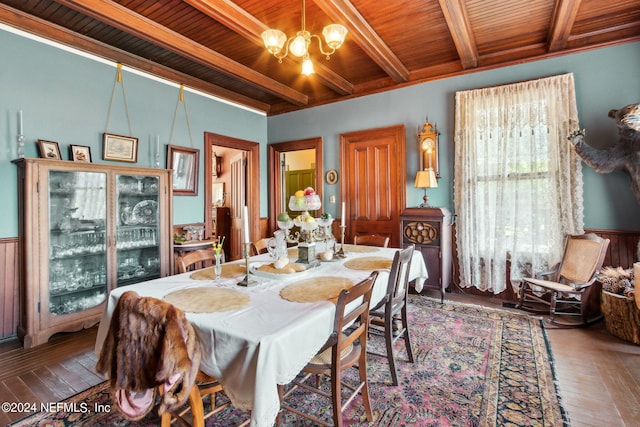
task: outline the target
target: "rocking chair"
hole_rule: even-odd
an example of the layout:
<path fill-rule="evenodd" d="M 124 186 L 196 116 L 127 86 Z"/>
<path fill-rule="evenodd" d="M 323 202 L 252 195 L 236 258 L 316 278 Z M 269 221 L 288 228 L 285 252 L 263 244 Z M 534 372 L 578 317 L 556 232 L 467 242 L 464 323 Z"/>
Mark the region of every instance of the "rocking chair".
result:
<path fill-rule="evenodd" d="M 587 326 L 596 322 L 602 318 L 599 307 L 600 287 L 594 285 L 598 273 L 603 264 L 609 243 L 609 239 L 604 239 L 592 233 L 582 235 L 572 235 L 567 238 L 563 259 L 555 270 L 540 274 L 550 278 L 546 280 L 539 278 L 523 278 L 519 302 L 515 308 L 537 313 L 549 313 L 548 322 L 559 327 L 578 327 Z M 580 321 L 568 321 L 555 318 L 559 315 L 564 316 L 580 316 Z M 540 309 L 541 304 L 544 309 Z"/>

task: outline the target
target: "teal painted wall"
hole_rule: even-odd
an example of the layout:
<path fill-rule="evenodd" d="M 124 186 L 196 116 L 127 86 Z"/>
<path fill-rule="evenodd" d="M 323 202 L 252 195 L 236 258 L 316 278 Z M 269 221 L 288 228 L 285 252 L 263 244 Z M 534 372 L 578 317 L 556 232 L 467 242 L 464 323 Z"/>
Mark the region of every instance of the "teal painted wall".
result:
<path fill-rule="evenodd" d="M 429 190 L 430 203 L 437 206 L 445 206 L 453 211 L 453 141 L 455 92 L 465 90 L 504 84 L 570 72 L 574 74 L 580 126 L 587 130 L 587 141 L 601 149 L 617 141 L 617 130 L 613 121 L 606 116 L 610 109 L 640 102 L 640 43 L 637 42 L 549 59 L 425 83 L 387 92 L 272 117 L 268 118 L 268 141 L 272 143 L 319 136 L 323 138 L 325 169 L 339 169 L 339 138 L 341 133 L 401 124 L 406 126 L 407 156 L 407 206 L 415 206 L 422 201 L 423 191 L 412 187 L 419 166 L 416 133 L 426 117 L 438 126 L 440 133 L 440 167 L 441 177 L 438 188 Z M 626 175 L 621 172 L 600 175 L 583 163 L 584 181 L 585 227 L 590 228 L 640 230 L 640 205 L 631 192 Z M 323 196 L 326 210 L 337 216 L 340 204 L 339 185 L 325 184 Z M 336 204 L 328 204 L 330 195 L 336 195 Z"/>
<path fill-rule="evenodd" d="M 38 157 L 36 142 L 39 138 L 60 143 L 63 159 L 68 159 L 68 145 L 73 144 L 90 146 L 94 163 L 127 164 L 102 161 L 102 134 L 106 131 L 107 118 L 116 72 L 116 66 L 95 61 L 0 29 L 0 56 L 3 60 L 0 69 L 0 180 L 0 237 L 16 237 L 18 232 L 17 181 L 16 167 L 10 161 L 17 157 L 18 110 L 23 110 L 26 157 Z M 162 145 L 160 167 L 166 167 L 166 146 L 169 142 L 172 124 L 178 98 L 178 88 L 123 70 L 123 79 L 132 131 L 128 126 L 121 86 L 116 89 L 108 130 L 111 133 L 139 137 L 138 167 L 154 167 L 155 139 L 158 134 Z M 264 176 L 261 180 L 261 216 L 267 216 L 266 144 L 267 130 L 267 117 L 189 92 L 184 92 L 194 147 L 200 149 L 200 184 L 204 180 L 203 138 L 206 131 L 261 143 L 260 166 Z M 174 196 L 174 223 L 198 222 L 204 219 L 204 188 L 201 184 L 198 196 Z M 183 105 L 179 108 L 171 144 L 191 146 Z"/>
<path fill-rule="evenodd" d="M 603 147 L 617 141 L 617 130 L 607 115 L 609 109 L 640 101 L 640 76 L 636 70 L 640 60 L 640 42 L 623 45 L 426 83 L 392 91 L 267 118 L 258 114 L 188 92 L 186 98 L 194 147 L 203 150 L 203 133 L 207 131 L 260 143 L 261 197 L 260 215 L 266 217 L 268 213 L 266 143 L 320 136 L 324 138 L 324 169 L 339 169 L 339 135 L 345 132 L 401 124 L 406 126 L 407 152 L 407 205 L 412 206 L 421 202 L 423 192 L 412 187 L 418 165 L 416 131 L 427 115 L 440 129 L 440 187 L 429 191 L 431 203 L 455 210 L 452 203 L 454 96 L 456 91 L 507 83 L 568 72 L 574 73 L 581 126 L 586 128 L 589 141 L 595 146 Z M 0 56 L 4 59 L 0 72 L 0 219 L 0 238 L 17 236 L 17 190 L 16 168 L 11 162 L 16 156 L 17 113 L 23 109 L 26 157 L 37 157 L 36 139 L 59 141 L 64 159 L 68 158 L 67 147 L 71 144 L 91 146 L 94 162 L 102 163 L 102 141 L 115 75 L 115 67 L 88 59 L 0 29 Z M 179 89 L 124 71 L 124 83 L 133 136 L 140 138 L 138 166 L 152 167 L 156 134 L 164 147 L 168 142 Z M 631 193 L 626 176 L 621 173 L 598 174 L 584 165 L 585 199 L 585 225 L 590 228 L 640 230 L 640 205 Z M 203 191 L 196 197 L 174 196 L 174 223 L 202 221 L 204 205 Z M 108 132 L 129 135 L 122 93 L 117 89 Z M 172 144 L 191 146 L 183 112 L 179 109 Z M 325 209 L 338 216 L 339 184 L 324 187 Z M 202 184 L 204 160 L 201 155 L 200 180 Z M 336 195 L 336 204 L 328 204 L 330 195 Z M 166 162 L 164 149 L 160 160 L 163 168 Z"/>

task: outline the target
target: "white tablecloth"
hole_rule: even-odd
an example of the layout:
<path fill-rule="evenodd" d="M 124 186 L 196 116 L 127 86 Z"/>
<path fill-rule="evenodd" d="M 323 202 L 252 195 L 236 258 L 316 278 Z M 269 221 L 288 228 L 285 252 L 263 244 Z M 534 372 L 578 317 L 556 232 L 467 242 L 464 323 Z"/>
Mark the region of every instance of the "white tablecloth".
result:
<path fill-rule="evenodd" d="M 193 325 L 200 340 L 202 349 L 201 371 L 221 379 L 227 394 L 236 407 L 252 410 L 251 427 L 272 426 L 279 409 L 277 385 L 290 383 L 327 340 L 333 328 L 334 304 L 325 301 L 312 303 L 295 303 L 283 299 L 278 295 L 281 289 L 292 282 L 317 276 L 332 276 L 349 278 L 356 283 L 368 277 L 371 271 L 348 269 L 341 261 L 322 263 L 319 267 L 300 273 L 285 275 L 277 280 L 257 276 L 258 286 L 248 288 L 237 286 L 238 279 L 196 280 L 190 278 L 191 273 L 176 275 L 111 290 L 99 328 L 95 350 L 98 355 L 110 324 L 110 319 L 119 297 L 124 292 L 132 290 L 143 296 L 162 298 L 167 294 L 176 290 L 197 287 L 219 287 L 235 289 L 250 294 L 250 303 L 243 308 L 233 311 L 210 313 L 186 313 L 188 319 Z M 428 276 L 422 255 L 416 251 L 413 256 L 409 279 L 422 283 Z M 389 271 L 382 270 L 374 286 L 372 305 L 385 295 Z M 392 258 L 397 249 L 377 248 L 377 252 L 367 253 L 347 252 L 347 259 L 371 256 Z M 251 258 L 251 263 L 271 262 L 267 254 Z"/>

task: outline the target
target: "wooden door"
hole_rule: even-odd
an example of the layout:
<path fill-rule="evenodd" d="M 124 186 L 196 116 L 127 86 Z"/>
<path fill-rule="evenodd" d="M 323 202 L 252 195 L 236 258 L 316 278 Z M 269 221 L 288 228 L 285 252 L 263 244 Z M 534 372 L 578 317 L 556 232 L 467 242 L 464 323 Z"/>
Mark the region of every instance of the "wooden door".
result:
<path fill-rule="evenodd" d="M 341 174 L 343 178 L 341 186 L 341 200 L 345 202 L 346 212 L 346 240 L 352 242 L 355 234 L 382 234 L 390 237 L 390 247 L 400 247 L 399 225 L 400 212 L 405 208 L 406 178 L 405 129 L 403 125 L 341 134 Z"/>
<path fill-rule="evenodd" d="M 231 187 L 230 192 L 231 196 L 229 199 L 231 207 L 230 215 L 231 217 L 231 231 L 230 254 L 231 260 L 239 259 L 243 257 L 243 220 L 242 216 L 243 208 L 246 204 L 246 169 L 245 152 L 240 152 L 232 158 L 230 163 L 231 181 Z"/>

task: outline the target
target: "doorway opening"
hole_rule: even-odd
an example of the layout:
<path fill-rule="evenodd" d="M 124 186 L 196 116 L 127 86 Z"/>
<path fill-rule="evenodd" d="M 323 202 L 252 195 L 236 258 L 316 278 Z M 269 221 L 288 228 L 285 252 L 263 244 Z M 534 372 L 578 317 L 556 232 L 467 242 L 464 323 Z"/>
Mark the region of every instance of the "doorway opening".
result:
<path fill-rule="evenodd" d="M 268 144 L 268 174 L 270 178 L 269 213 L 269 226 L 271 233 L 277 229 L 277 217 L 279 213 L 287 210 L 289 192 L 298 190 L 300 185 L 313 187 L 322 201 L 323 187 L 323 150 L 321 136 L 312 138 Z M 289 164 L 289 169 L 287 172 L 287 164 Z M 286 187 L 289 182 L 290 189 Z"/>
<path fill-rule="evenodd" d="M 205 188 L 205 201 L 204 205 L 205 231 L 207 238 L 212 238 L 215 232 L 214 225 L 219 224 L 218 208 L 228 208 L 229 219 L 228 236 L 224 237 L 228 244 L 227 260 L 235 260 L 243 257 L 242 208 L 245 204 L 248 208 L 249 220 L 249 238 L 255 240 L 259 234 L 259 218 L 260 206 L 259 183 L 259 143 L 230 137 L 213 133 L 205 132 L 204 174 Z M 217 162 L 221 162 L 221 174 L 217 166 Z M 222 190 L 222 200 L 219 194 Z"/>

